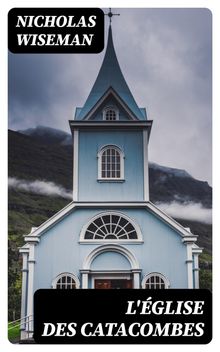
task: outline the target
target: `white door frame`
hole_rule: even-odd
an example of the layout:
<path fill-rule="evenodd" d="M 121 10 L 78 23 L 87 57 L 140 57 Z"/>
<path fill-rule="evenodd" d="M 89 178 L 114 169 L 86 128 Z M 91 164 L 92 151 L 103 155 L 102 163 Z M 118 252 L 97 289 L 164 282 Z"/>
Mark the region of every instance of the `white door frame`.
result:
<path fill-rule="evenodd" d="M 110 274 L 111 275 L 118 273 L 125 274 L 123 273 L 128 273 L 132 276 L 129 278 L 133 279 L 133 288 L 138 289 L 140 288 L 140 275 L 141 269 L 139 268 L 139 264 L 133 253 L 132 253 L 126 248 L 119 245 L 113 244 L 107 244 L 109 245 L 104 245 L 97 247 L 89 253 L 87 257 L 85 258 L 83 263 L 83 267 L 81 271 L 82 277 L 82 288 L 84 289 L 88 289 L 88 287 L 89 277 L 92 273 L 94 276 L 95 272 L 91 270 L 91 265 L 94 259 L 99 255 L 106 252 L 116 252 L 126 257 L 130 264 L 131 268 L 131 270 L 125 271 L 127 270 L 123 271 L 118 270 L 118 271 L 111 270 L 102 272 L 103 275 L 106 275 L 102 278 L 107 278 L 107 272 L 108 274 L 108 278 Z M 92 278 L 92 288 L 94 288 L 94 283 Z M 97 275 L 97 270 L 96 273 Z"/>

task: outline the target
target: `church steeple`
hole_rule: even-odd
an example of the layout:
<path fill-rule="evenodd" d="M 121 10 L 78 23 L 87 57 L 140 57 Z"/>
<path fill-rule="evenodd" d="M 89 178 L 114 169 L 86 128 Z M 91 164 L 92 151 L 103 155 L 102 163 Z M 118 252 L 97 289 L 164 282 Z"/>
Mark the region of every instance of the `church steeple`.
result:
<path fill-rule="evenodd" d="M 86 117 L 89 112 L 104 94 L 111 88 L 115 91 L 127 106 L 138 120 L 146 120 L 146 116 L 138 106 L 127 84 L 123 75 L 115 52 L 112 35 L 112 29 L 110 23 L 108 34 L 108 41 L 106 50 L 103 62 L 95 82 L 89 95 L 83 107 L 77 115 L 76 120 L 82 120 Z"/>

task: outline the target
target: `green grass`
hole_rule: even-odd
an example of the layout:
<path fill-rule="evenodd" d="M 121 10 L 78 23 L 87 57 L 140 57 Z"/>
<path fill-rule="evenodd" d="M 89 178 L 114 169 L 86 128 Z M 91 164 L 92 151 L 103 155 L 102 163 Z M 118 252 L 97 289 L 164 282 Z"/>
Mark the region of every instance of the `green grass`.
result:
<path fill-rule="evenodd" d="M 20 337 L 20 324 L 17 324 L 13 325 L 12 323 L 9 323 L 8 326 L 8 339 L 11 343 L 15 343 L 19 341 Z"/>

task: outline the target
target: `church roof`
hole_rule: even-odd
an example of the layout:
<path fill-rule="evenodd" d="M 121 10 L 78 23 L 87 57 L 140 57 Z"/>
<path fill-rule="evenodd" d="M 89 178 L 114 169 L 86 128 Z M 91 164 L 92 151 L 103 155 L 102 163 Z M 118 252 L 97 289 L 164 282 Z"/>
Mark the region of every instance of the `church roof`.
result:
<path fill-rule="evenodd" d="M 131 203 L 115 203 L 113 207 L 120 208 L 124 207 L 129 208 L 129 207 L 140 208 L 144 208 L 149 211 L 176 231 L 182 238 L 182 242 L 190 242 L 194 243 L 197 239 L 198 236 L 193 234 L 187 229 L 173 219 L 164 212 L 159 208 L 149 201 L 150 202 L 140 202 L 129 204 Z M 77 203 L 73 201 L 66 206 L 57 213 L 47 220 L 37 228 L 29 234 L 25 236 L 25 240 L 27 244 L 20 248 L 20 253 L 24 249 L 28 248 L 28 243 L 37 241 L 38 243 L 40 238 L 50 227 L 54 226 L 73 211 L 77 210 L 79 208 L 88 208 L 86 207 L 92 208 L 97 207 L 97 203 L 88 202 L 90 203 L 82 202 L 83 203 L 77 202 Z M 113 203 L 103 202 L 99 203 L 99 207 L 105 209 L 113 206 Z M 200 248 L 194 247 L 195 250 Z"/>
<path fill-rule="evenodd" d="M 111 25 L 109 26 L 108 41 L 107 46 L 103 62 L 95 82 L 89 95 L 82 109 L 77 109 L 75 117 L 77 120 L 81 120 L 85 118 L 89 112 L 93 107 L 100 99 L 103 95 L 109 88 L 113 88 L 128 107 L 136 117 L 140 120 L 146 120 L 146 114 L 143 109 L 139 108 L 125 80 L 118 62 L 113 43 Z"/>

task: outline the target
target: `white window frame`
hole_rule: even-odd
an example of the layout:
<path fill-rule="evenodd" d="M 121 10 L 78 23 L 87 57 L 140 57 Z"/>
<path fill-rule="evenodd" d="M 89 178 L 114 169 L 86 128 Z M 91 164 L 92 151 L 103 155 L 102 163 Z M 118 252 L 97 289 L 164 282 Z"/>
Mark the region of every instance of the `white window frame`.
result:
<path fill-rule="evenodd" d="M 170 287 L 170 283 L 168 279 L 162 274 L 158 272 L 152 272 L 144 276 L 144 278 L 143 278 L 141 286 L 142 286 L 142 289 L 146 289 L 146 284 L 147 280 L 151 278 L 152 277 L 157 276 L 161 279 L 162 279 L 165 285 L 165 289 L 171 288 Z"/>
<path fill-rule="evenodd" d="M 67 272 L 62 272 L 64 273 L 61 273 L 53 279 L 52 284 L 52 288 L 55 289 L 56 289 L 57 284 L 59 280 L 60 279 L 65 276 L 68 276 L 72 278 L 75 282 L 75 289 L 79 289 L 80 287 L 80 282 L 78 278 L 75 274 Z"/>
<path fill-rule="evenodd" d="M 104 108 L 102 114 L 103 112 L 103 120 L 105 121 L 112 122 L 110 121 L 115 121 L 119 120 L 119 110 L 114 106 L 108 106 Z M 115 112 L 115 118 L 116 116 L 115 120 L 107 120 L 106 118 L 107 112 L 111 110 Z"/>
<path fill-rule="evenodd" d="M 142 244 L 143 242 L 142 234 L 140 228 L 137 223 L 132 220 L 131 218 L 124 214 L 120 212 L 109 211 L 107 212 L 103 212 L 98 214 L 88 221 L 83 227 L 80 234 L 80 238 L 79 243 L 101 244 L 105 244 L 110 242 L 113 243 L 121 244 L 128 243 L 132 244 L 133 243 L 138 244 Z M 137 239 L 120 239 L 116 238 L 112 239 L 85 239 L 85 234 L 89 226 L 97 219 L 107 215 L 113 215 L 121 217 L 128 221 L 133 226 L 135 230 L 137 235 Z"/>
<path fill-rule="evenodd" d="M 101 148 L 99 151 L 97 156 L 98 160 L 98 181 L 105 182 L 121 182 L 125 181 L 124 176 L 124 158 L 125 160 L 124 152 L 118 146 L 114 145 L 106 145 L 102 147 Z M 119 153 L 120 157 L 120 177 L 102 177 L 102 156 L 105 151 L 109 149 L 114 149 Z"/>

